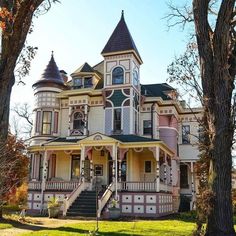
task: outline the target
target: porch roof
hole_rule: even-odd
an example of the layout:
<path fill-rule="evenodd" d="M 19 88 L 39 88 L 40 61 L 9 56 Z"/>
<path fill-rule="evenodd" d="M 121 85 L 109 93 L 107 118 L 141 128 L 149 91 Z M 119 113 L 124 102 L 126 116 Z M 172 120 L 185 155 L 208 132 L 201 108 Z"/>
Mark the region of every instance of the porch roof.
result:
<path fill-rule="evenodd" d="M 159 139 L 154 139 L 140 136 L 136 135 L 111 135 L 110 137 L 117 140 L 125 143 L 134 142 L 151 142 L 162 141 Z"/>

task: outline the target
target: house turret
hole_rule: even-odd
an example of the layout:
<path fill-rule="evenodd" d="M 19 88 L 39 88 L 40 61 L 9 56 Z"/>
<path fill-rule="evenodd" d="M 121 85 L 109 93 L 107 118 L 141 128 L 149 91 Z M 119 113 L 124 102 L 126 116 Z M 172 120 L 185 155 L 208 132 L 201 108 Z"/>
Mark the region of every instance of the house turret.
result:
<path fill-rule="evenodd" d="M 59 135 L 59 125 L 58 127 L 59 122 L 60 102 L 58 98 L 57 99 L 57 94 L 61 92 L 62 90 L 66 90 L 67 86 L 64 83 L 64 81 L 54 59 L 53 52 L 52 53 L 51 58 L 49 62 L 40 79 L 33 84 L 34 94 L 35 99 L 34 114 L 35 114 L 34 119 L 34 127 L 33 131 L 32 136 L 50 137 L 54 137 Z"/>
<path fill-rule="evenodd" d="M 122 12 L 120 20 L 101 53 L 104 58 L 104 94 L 106 99 L 105 112 L 105 133 L 109 135 L 112 134 L 139 134 L 139 117 L 140 95 L 140 65 L 142 64 L 142 60 L 132 37 L 126 24 L 123 10 Z"/>

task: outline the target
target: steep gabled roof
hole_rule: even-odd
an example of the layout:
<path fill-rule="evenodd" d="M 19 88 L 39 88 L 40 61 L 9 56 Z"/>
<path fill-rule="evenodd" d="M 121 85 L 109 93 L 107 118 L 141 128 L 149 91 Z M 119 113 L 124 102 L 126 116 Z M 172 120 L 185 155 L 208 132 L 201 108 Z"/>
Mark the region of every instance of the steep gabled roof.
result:
<path fill-rule="evenodd" d="M 126 24 L 124 17 L 123 10 L 122 13 L 121 18 L 120 20 L 113 32 L 107 43 L 101 53 L 101 54 L 112 53 L 118 52 L 127 51 L 133 50 L 136 54 L 139 60 L 142 62 L 142 61 L 141 57 L 139 53 L 132 37 Z"/>
<path fill-rule="evenodd" d="M 50 83 L 63 86 L 63 87 L 67 87 L 64 85 L 64 81 L 61 75 L 54 59 L 53 52 L 52 53 L 51 58 L 46 68 L 41 76 L 41 78 L 33 84 L 33 87 L 38 85 L 42 85 L 48 83 Z"/>
<path fill-rule="evenodd" d="M 164 100 L 171 100 L 172 98 L 167 95 L 166 92 L 171 91 L 175 91 L 175 89 L 166 83 L 162 83 L 160 84 L 153 84 L 141 85 L 141 94 L 147 97 L 160 97 Z"/>
<path fill-rule="evenodd" d="M 91 66 L 86 62 L 84 64 L 79 67 L 76 71 L 72 73 L 72 75 L 80 73 L 94 73 L 95 72 Z"/>

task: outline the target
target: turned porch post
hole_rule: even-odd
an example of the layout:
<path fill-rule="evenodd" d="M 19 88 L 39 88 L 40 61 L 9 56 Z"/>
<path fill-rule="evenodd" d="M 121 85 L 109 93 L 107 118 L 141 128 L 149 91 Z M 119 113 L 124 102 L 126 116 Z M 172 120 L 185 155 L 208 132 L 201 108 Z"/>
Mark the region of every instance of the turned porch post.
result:
<path fill-rule="evenodd" d="M 193 162 L 190 163 L 191 175 L 191 183 L 192 197 L 192 203 L 191 210 L 193 210 L 194 206 L 195 199 L 195 195 L 194 180 L 194 175 Z"/>
<path fill-rule="evenodd" d="M 45 150 L 43 153 L 43 165 L 41 185 L 41 214 L 44 209 L 44 193 L 46 185 L 47 176 L 48 160 L 49 156 L 48 151 Z"/>
<path fill-rule="evenodd" d="M 81 148 L 81 154 L 80 165 L 80 169 L 81 181 L 84 182 L 85 181 L 84 176 L 84 167 L 85 153 L 85 148 L 83 145 Z"/>

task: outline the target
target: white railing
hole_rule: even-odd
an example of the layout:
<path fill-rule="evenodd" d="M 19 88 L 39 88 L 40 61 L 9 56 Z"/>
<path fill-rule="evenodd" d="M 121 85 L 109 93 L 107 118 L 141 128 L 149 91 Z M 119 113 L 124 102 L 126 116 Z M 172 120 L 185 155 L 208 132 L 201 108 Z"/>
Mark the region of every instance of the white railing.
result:
<path fill-rule="evenodd" d="M 32 181 L 28 183 L 28 189 L 31 190 L 40 190 L 41 188 L 41 181 Z"/>
<path fill-rule="evenodd" d="M 45 189 L 48 190 L 58 190 L 73 191 L 78 186 L 80 182 L 72 181 L 46 181 Z"/>
<path fill-rule="evenodd" d="M 121 182 L 121 190 L 128 191 L 143 191 L 152 192 L 156 192 L 156 182 Z"/>
<path fill-rule="evenodd" d="M 112 194 L 115 190 L 115 186 L 114 183 L 111 183 L 107 188 L 103 195 L 102 196 L 98 201 L 98 206 L 97 215 L 99 218 L 104 207 L 109 200 L 112 195 Z"/>
<path fill-rule="evenodd" d="M 161 181 L 159 185 L 160 187 L 160 191 L 169 192 L 171 192 L 172 194 L 173 190 L 173 186 L 172 185 L 168 185 L 162 182 Z"/>
<path fill-rule="evenodd" d="M 63 207 L 63 216 L 66 216 L 66 213 L 69 208 L 76 199 L 80 194 L 83 191 L 87 188 L 87 183 L 83 182 L 80 182 L 78 186 L 74 190 L 68 197 L 68 198 L 64 200 Z"/>

